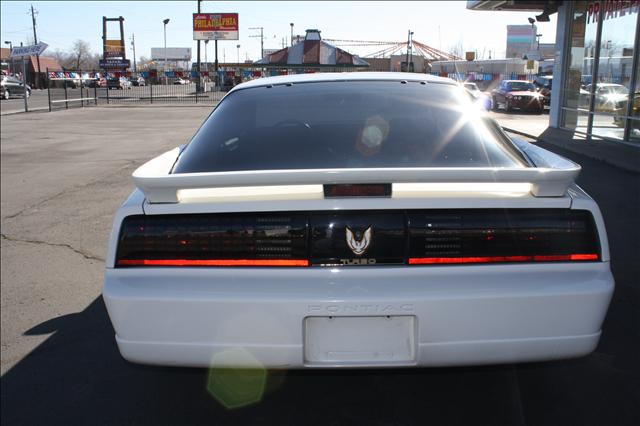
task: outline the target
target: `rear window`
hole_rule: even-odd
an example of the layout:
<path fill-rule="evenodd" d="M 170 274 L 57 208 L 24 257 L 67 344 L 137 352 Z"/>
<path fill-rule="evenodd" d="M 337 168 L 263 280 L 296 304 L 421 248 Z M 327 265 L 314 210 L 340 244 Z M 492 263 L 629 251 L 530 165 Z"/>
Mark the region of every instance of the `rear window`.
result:
<path fill-rule="evenodd" d="M 488 118 L 484 117 L 465 91 L 455 85 L 409 82 L 404 84 L 396 81 L 360 81 L 356 82 L 325 82 L 259 87 L 239 90 L 226 97 L 208 118 L 181 154 L 174 168 L 173 173 L 213 172 L 255 170 L 338 168 L 407 167 L 525 167 L 526 163 L 505 137 L 494 128 Z"/>

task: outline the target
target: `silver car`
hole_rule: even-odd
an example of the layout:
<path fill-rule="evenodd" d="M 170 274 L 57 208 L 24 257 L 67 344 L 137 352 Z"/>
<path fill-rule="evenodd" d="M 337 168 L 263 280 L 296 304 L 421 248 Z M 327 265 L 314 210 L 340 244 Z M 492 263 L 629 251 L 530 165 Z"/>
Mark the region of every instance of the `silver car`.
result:
<path fill-rule="evenodd" d="M 23 97 L 25 93 L 24 83 L 20 80 L 15 77 L 11 76 L 0 76 L 0 94 L 2 98 L 7 100 L 13 97 Z M 26 97 L 28 98 L 31 93 L 31 89 L 28 84 L 26 87 Z"/>

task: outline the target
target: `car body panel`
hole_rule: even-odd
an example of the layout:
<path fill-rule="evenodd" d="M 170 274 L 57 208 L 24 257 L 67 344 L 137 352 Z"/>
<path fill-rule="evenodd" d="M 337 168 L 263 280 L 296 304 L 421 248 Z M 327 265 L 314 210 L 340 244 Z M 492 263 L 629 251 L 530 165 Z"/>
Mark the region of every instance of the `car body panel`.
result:
<path fill-rule="evenodd" d="M 239 366 L 235 363 L 218 365 L 215 358 L 229 349 L 248 351 L 260 366 L 271 368 L 298 368 L 308 366 L 398 366 L 393 362 L 339 363 L 328 365 L 310 365 L 304 360 L 303 327 L 305 317 L 415 316 L 417 323 L 417 354 L 406 365 L 436 366 L 498 363 L 562 358 L 583 355 L 594 349 L 613 289 L 613 281 L 607 262 L 585 264 L 502 265 L 499 269 L 486 265 L 455 267 L 393 267 L 279 268 L 240 268 L 110 269 L 106 271 L 103 296 L 117 335 L 118 346 L 124 357 L 135 362 L 203 367 L 216 366 Z"/>
<path fill-rule="evenodd" d="M 505 174 L 504 169 L 454 170 L 375 170 L 289 170 L 170 174 L 180 149 L 168 152 L 145 164 L 135 174 L 136 188 L 115 215 L 107 252 L 103 297 L 114 328 L 119 349 L 124 358 L 135 363 L 196 367 L 325 368 L 471 365 L 550 360 L 582 356 L 595 350 L 614 287 L 606 229 L 598 206 L 574 181 L 581 167 L 525 141 L 512 139 L 513 147 L 529 161 Z M 498 263 L 488 264 L 422 265 L 320 264 L 295 267 L 220 266 L 188 267 L 115 267 L 121 223 L 129 215 L 311 211 L 316 215 L 347 210 L 360 212 L 420 209 L 482 209 L 563 208 L 590 212 L 600 247 L 598 261 Z M 238 86 L 232 90 L 315 81 L 382 80 L 405 78 L 430 84 L 456 84 L 448 79 L 400 74 L 356 73 L 349 75 L 305 75 L 260 79 Z M 392 183 L 391 196 L 326 198 L 322 190 L 325 183 L 354 181 Z M 533 184 L 550 179 L 554 195 L 535 193 Z M 407 345 L 387 337 L 396 325 Z M 366 344 L 358 351 L 357 335 L 367 335 Z M 538 172 L 549 176 L 532 182 Z M 194 191 L 184 197 L 179 191 Z"/>

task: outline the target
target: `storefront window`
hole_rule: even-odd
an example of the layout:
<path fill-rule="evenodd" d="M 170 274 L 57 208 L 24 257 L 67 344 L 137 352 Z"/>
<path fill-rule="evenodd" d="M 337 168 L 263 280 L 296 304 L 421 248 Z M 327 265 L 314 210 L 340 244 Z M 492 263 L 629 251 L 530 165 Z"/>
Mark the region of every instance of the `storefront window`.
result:
<path fill-rule="evenodd" d="M 588 111 L 589 107 L 590 95 L 587 89 L 592 82 L 592 72 L 596 48 L 597 16 L 592 3 L 585 1 L 575 1 L 573 5 L 570 33 L 570 48 L 568 66 L 562 95 L 563 103 L 563 127 L 582 132 L 586 132 L 586 120 L 583 120 L 584 114 L 580 114 L 579 110 Z"/>
<path fill-rule="evenodd" d="M 635 89 L 635 93 L 631 96 L 632 108 L 631 114 L 629 122 L 629 140 L 635 142 L 640 142 L 640 60 L 636 65 L 637 71 L 636 76 Z"/>
<path fill-rule="evenodd" d="M 637 49 L 636 31 L 640 6 L 640 0 L 622 0 L 620 1 L 578 1 L 571 3 L 570 49 L 562 94 L 562 127 L 576 131 L 610 139 L 624 139 L 626 126 L 631 140 L 637 142 L 640 138 L 640 83 L 632 84 L 633 69 L 640 66 L 633 63 L 635 47 Z M 602 26 L 599 46 L 596 44 L 599 20 Z M 628 116 L 629 101 L 634 107 Z M 591 129 L 588 127 L 589 115 L 592 119 Z"/>
<path fill-rule="evenodd" d="M 618 2 L 601 2 L 609 8 L 603 11 L 603 19 L 599 58 L 597 85 L 595 89 L 595 101 L 592 134 L 612 139 L 623 139 L 627 115 L 627 106 L 630 99 L 631 80 L 633 67 L 633 55 L 638 14 L 637 2 L 622 1 Z"/>

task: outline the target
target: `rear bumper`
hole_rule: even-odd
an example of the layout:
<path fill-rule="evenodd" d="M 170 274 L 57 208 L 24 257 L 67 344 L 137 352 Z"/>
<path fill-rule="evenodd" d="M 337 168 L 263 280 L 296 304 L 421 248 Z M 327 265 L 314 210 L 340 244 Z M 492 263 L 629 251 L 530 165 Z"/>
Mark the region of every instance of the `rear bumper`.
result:
<path fill-rule="evenodd" d="M 495 265 L 424 267 L 276 268 L 174 268 L 107 269 L 103 294 L 122 355 L 131 362 L 181 366 L 237 366 L 279 368 L 323 367 L 446 366 L 538 361 L 582 356 L 592 351 L 598 343 L 601 327 L 613 290 L 613 280 L 608 263 L 577 264 Z M 356 362 L 316 362 L 307 360 L 305 345 L 305 318 L 346 317 L 411 316 L 415 318 L 415 339 L 410 360 L 360 360 Z"/>

